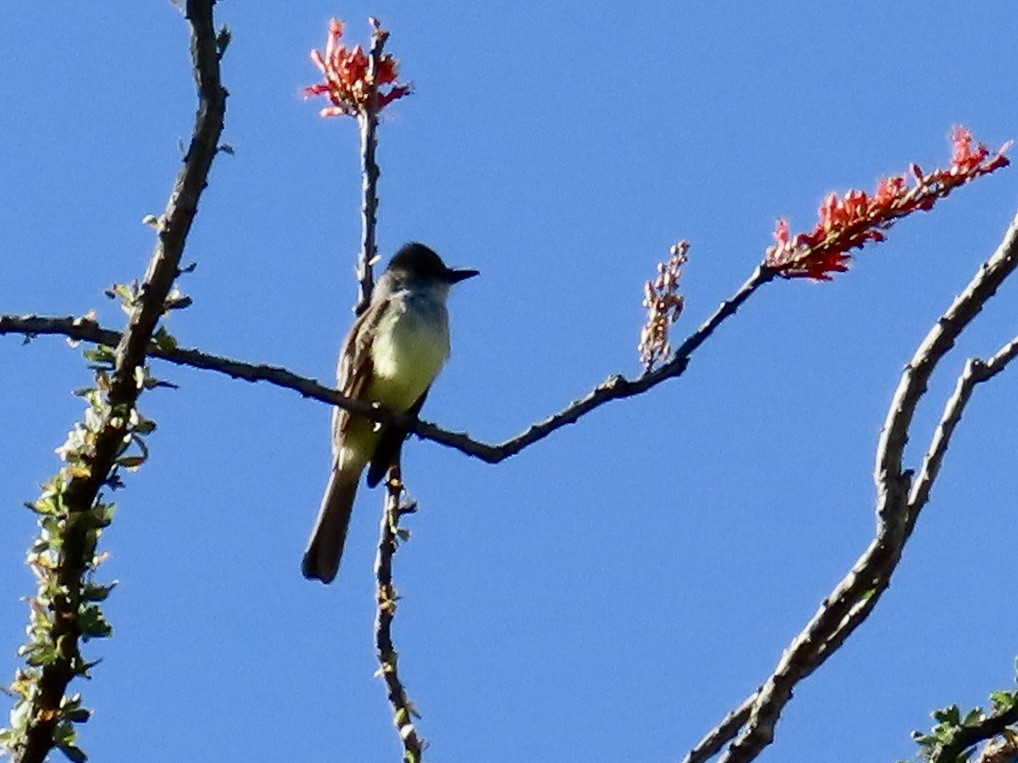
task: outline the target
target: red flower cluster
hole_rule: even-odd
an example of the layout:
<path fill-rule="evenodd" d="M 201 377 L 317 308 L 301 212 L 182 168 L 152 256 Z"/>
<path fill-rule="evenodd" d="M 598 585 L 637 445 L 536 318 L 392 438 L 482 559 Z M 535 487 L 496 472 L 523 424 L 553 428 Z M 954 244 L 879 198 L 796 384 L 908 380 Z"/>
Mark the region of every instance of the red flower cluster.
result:
<path fill-rule="evenodd" d="M 819 221 L 812 231 L 791 236 L 787 220 L 778 220 L 774 232 L 775 244 L 767 249 L 765 264 L 784 278 L 810 278 L 816 280 L 831 280 L 831 274 L 846 271 L 851 258 L 848 252 L 871 241 L 880 242 L 885 239 L 884 232 L 899 219 L 915 212 L 928 210 L 958 187 L 978 177 L 994 172 L 1010 163 L 1004 153 L 1011 147 L 1008 142 L 993 156 L 985 145 L 974 143 L 970 130 L 960 126 L 952 131 L 953 154 L 950 169 L 936 169 L 926 175 L 914 164 L 909 167 L 915 185 L 910 187 L 905 175 L 881 179 L 872 196 L 860 190 L 850 190 L 842 196 L 832 193 L 825 198 L 818 211 Z"/>
<path fill-rule="evenodd" d="M 322 117 L 364 114 L 371 108 L 372 84 L 377 88 L 375 108 L 378 112 L 390 103 L 409 94 L 412 90 L 407 84 L 395 84 L 398 78 L 398 61 L 390 54 L 382 54 L 379 59 L 373 83 L 369 74 L 370 65 L 369 57 L 359 45 L 350 50 L 339 43 L 343 33 L 343 22 L 337 19 L 331 19 L 324 53 L 315 49 L 310 52 L 310 58 L 323 74 L 323 82 L 303 88 L 304 97 L 326 96 L 332 105 L 319 111 Z M 372 20 L 375 27 L 374 35 L 386 37 L 387 33 Z M 386 90 L 382 90 L 385 85 L 392 85 Z"/>
<path fill-rule="evenodd" d="M 667 263 L 658 263 L 657 268 L 658 274 L 654 281 L 649 281 L 645 284 L 643 306 L 648 310 L 647 321 L 641 332 L 638 348 L 645 371 L 651 371 L 655 365 L 667 358 L 671 351 L 668 339 L 671 324 L 675 323 L 681 314 L 684 304 L 684 297 L 678 293 L 681 276 L 681 268 L 686 263 L 689 246 L 688 241 L 681 241 L 670 248 L 670 258 Z"/>

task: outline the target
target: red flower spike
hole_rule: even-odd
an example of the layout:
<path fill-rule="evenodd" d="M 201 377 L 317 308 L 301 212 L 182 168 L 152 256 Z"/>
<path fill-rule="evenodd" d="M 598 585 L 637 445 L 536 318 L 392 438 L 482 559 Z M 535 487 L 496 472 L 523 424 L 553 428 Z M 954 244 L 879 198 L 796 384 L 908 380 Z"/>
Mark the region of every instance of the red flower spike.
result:
<path fill-rule="evenodd" d="M 372 108 L 372 85 L 375 89 L 375 112 L 380 111 L 389 104 L 409 94 L 412 90 L 408 84 L 398 83 L 398 62 L 393 56 L 384 53 L 379 57 L 373 83 L 369 74 L 370 66 L 369 56 L 360 45 L 348 49 L 340 43 L 344 29 L 343 21 L 332 19 L 329 26 L 324 53 L 312 49 L 309 57 L 322 73 L 324 81 L 301 89 L 305 97 L 325 96 L 331 105 L 320 110 L 320 117 L 367 114 Z M 376 25 L 374 34 L 376 41 L 379 35 L 388 35 Z"/>
<path fill-rule="evenodd" d="M 879 182 L 875 193 L 873 199 L 876 204 L 880 206 L 886 206 L 891 204 L 898 200 L 907 190 L 907 184 L 904 177 L 898 176 L 888 178 L 882 178 Z"/>
<path fill-rule="evenodd" d="M 984 144 L 975 143 L 969 130 L 959 125 L 951 133 L 953 149 L 950 169 L 936 169 L 925 175 L 916 163 L 909 166 L 909 172 L 914 182 L 911 186 L 905 176 L 882 178 L 871 196 L 860 190 L 850 190 L 841 197 L 834 193 L 828 194 L 818 210 L 819 221 L 812 231 L 791 236 L 787 220 L 778 220 L 774 232 L 775 244 L 766 250 L 765 265 L 784 278 L 808 278 L 816 280 L 830 280 L 833 273 L 846 271 L 851 261 L 850 250 L 863 247 L 867 243 L 885 241 L 885 231 L 901 218 L 918 211 L 927 211 L 958 187 L 972 180 L 1007 166 L 1010 162 L 1006 154 L 1012 143 L 1005 144 L 993 156 Z"/>
<path fill-rule="evenodd" d="M 970 131 L 961 126 L 957 126 L 953 129 L 951 137 L 953 145 L 952 171 L 967 172 L 974 166 L 981 164 L 989 154 L 988 148 L 983 144 L 979 144 L 973 149 L 973 139 Z"/>

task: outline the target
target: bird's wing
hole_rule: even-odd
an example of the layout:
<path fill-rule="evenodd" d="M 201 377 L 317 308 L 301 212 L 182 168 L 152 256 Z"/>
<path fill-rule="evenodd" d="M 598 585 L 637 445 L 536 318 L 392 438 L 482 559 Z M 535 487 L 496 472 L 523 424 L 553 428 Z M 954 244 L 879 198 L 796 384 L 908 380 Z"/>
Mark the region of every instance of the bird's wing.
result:
<path fill-rule="evenodd" d="M 371 339 L 374 335 L 376 326 L 388 307 L 390 300 L 384 299 L 372 305 L 356 319 L 343 343 L 337 368 L 337 390 L 347 398 L 360 399 L 372 377 L 373 367 L 371 356 Z M 352 418 L 349 412 L 343 408 L 333 407 L 333 457 L 337 455 L 343 440 L 349 428 Z"/>

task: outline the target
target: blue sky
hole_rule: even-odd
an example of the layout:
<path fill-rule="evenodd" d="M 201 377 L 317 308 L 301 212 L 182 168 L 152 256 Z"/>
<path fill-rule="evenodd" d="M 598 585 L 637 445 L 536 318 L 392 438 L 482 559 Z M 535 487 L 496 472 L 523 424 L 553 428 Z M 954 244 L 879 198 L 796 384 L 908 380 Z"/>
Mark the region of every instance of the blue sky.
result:
<path fill-rule="evenodd" d="M 453 357 L 428 399 L 424 417 L 488 440 L 504 439 L 568 403 L 613 372 L 636 373 L 642 286 L 676 239 L 691 240 L 681 337 L 738 287 L 762 256 L 777 216 L 807 230 L 824 192 L 872 186 L 880 175 L 947 162 L 949 129 L 960 122 L 993 147 L 1018 136 L 1013 100 L 1018 26 L 1010 2 L 983 2 L 962 14 L 954 4 L 706 3 L 326 3 L 295 0 L 285 4 L 221 2 L 217 12 L 235 36 L 223 65 L 230 96 L 225 137 L 237 154 L 218 157 L 185 258 L 199 267 L 179 283 L 195 304 L 168 321 L 180 343 L 329 380 L 354 297 L 353 264 L 359 238 L 356 130 L 353 121 L 322 120 L 298 90 L 316 79 L 307 51 L 323 44 L 329 17 L 347 18 L 350 38 L 367 39 L 366 16 L 380 16 L 417 94 L 391 107 L 381 128 L 380 247 L 387 254 L 409 238 L 432 244 L 450 264 L 482 270 L 453 296 Z M 674 761 L 765 678 L 786 645 L 869 541 L 873 524 L 872 460 L 878 432 L 901 369 L 930 325 L 998 242 L 1018 202 L 1018 178 L 1012 168 L 960 191 L 931 214 L 905 221 L 833 284 L 773 283 L 695 355 L 686 375 L 636 400 L 612 404 L 496 468 L 426 442 L 407 446 L 406 481 L 422 506 L 395 564 L 402 600 L 394 633 L 431 761 Z M 145 394 L 141 409 L 158 422 L 150 460 L 120 494 L 102 575 L 122 581 L 107 605 L 116 637 L 86 649 L 104 660 L 81 690 L 97 714 L 82 729 L 82 745 L 97 760 L 388 761 L 399 755 L 372 649 L 373 556 L 381 496 L 361 491 L 339 580 L 328 588 L 301 579 L 298 562 L 328 473 L 328 408 L 285 391 L 156 364 L 181 389 Z M 153 237 L 140 219 L 163 208 L 195 110 L 184 23 L 168 1 L 6 9 L 0 31 L 0 176 L 0 313 L 80 314 L 96 307 L 104 324 L 119 328 L 123 317 L 102 289 L 142 275 Z M 1013 555 L 1018 376 L 1012 371 L 976 392 L 891 590 L 848 645 L 798 690 L 763 761 L 893 760 L 913 754 L 908 731 L 929 726 L 928 711 L 953 702 L 971 706 L 1012 681 L 1014 587 L 1001 576 Z M 12 677 L 33 581 L 22 560 L 35 524 L 21 505 L 58 466 L 53 451 L 82 409 L 70 391 L 89 382 L 80 354 L 53 338 L 23 347 L 15 337 L 0 339 L 1 415 L 0 672 Z M 965 356 L 989 354 L 1015 334 L 1017 284 L 1004 287 L 936 375 L 908 451 L 917 460 Z"/>

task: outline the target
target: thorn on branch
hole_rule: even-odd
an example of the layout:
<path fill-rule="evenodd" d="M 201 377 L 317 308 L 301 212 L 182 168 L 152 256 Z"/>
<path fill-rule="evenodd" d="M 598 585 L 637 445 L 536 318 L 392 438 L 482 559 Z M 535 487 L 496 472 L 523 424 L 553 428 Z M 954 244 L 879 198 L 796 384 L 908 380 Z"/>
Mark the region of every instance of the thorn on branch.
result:
<path fill-rule="evenodd" d="M 164 312 L 175 310 L 184 309 L 192 305 L 193 301 L 190 297 L 181 293 L 178 289 L 174 288 L 164 301 L 163 306 Z"/>

